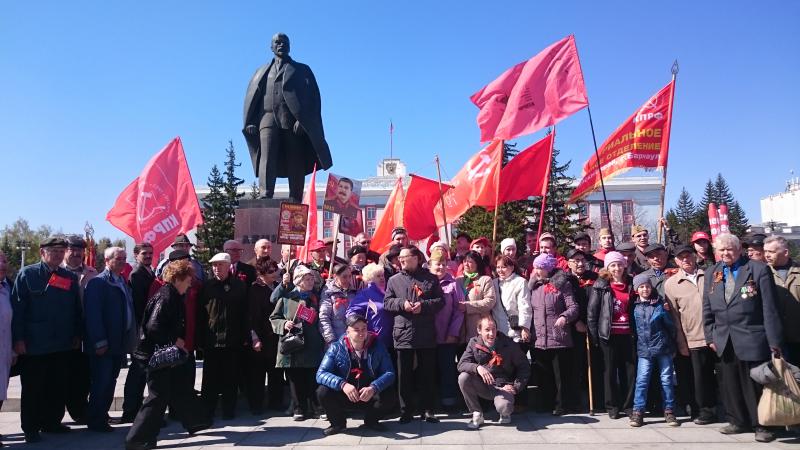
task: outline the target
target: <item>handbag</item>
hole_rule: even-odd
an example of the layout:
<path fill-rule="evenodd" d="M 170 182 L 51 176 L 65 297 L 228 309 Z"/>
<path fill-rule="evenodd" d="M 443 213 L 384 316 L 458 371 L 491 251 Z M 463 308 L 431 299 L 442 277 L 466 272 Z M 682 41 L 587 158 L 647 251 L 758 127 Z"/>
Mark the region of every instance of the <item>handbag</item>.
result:
<path fill-rule="evenodd" d="M 766 372 L 768 380 L 761 381 L 773 381 L 764 386 L 757 410 L 759 424 L 766 426 L 791 426 L 800 424 L 800 385 L 794 377 L 792 371 L 792 366 L 782 358 L 773 356 L 772 360 L 750 370 L 751 378 L 756 378 L 757 371 Z M 762 366 L 766 366 L 765 370 Z"/>
<path fill-rule="evenodd" d="M 148 368 L 152 371 L 156 371 L 168 368 L 174 368 L 188 361 L 188 353 L 178 347 L 174 344 L 170 345 L 162 346 L 156 346 L 154 351 L 148 362 Z"/>
<path fill-rule="evenodd" d="M 279 349 L 281 354 L 291 354 L 303 350 L 305 344 L 304 340 L 303 327 L 294 327 L 279 339 Z"/>
<path fill-rule="evenodd" d="M 509 324 L 509 328 L 516 331 L 521 331 L 521 328 L 519 324 L 519 315 L 510 315 L 507 309 L 502 301 L 502 288 L 498 279 L 496 284 L 498 297 L 496 301 L 500 304 L 508 319 Z"/>

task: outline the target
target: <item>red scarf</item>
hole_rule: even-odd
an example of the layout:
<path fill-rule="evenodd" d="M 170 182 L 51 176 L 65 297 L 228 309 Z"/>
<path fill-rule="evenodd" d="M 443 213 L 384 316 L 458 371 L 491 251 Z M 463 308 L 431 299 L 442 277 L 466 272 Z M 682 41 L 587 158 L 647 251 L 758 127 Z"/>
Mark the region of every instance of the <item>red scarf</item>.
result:
<path fill-rule="evenodd" d="M 481 344 L 476 344 L 476 348 L 487 353 L 491 354 L 491 358 L 488 362 L 488 366 L 501 366 L 503 362 L 502 356 L 495 351 L 488 348 Z"/>

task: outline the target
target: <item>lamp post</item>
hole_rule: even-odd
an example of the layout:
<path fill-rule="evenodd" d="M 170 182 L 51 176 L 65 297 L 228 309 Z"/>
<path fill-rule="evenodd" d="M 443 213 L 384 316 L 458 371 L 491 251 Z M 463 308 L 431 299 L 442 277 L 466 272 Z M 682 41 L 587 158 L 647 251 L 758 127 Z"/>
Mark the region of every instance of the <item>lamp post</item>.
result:
<path fill-rule="evenodd" d="M 21 258 L 20 269 L 25 266 L 25 252 L 30 249 L 30 244 L 27 240 L 22 240 L 17 243 L 16 249 L 21 251 Z"/>

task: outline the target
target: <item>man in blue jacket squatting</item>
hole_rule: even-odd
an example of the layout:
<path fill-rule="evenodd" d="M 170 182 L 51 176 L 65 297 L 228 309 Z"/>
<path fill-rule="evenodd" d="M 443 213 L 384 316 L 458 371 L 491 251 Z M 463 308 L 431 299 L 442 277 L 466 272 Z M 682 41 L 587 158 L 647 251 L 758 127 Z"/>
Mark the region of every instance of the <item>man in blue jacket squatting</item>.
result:
<path fill-rule="evenodd" d="M 386 427 L 378 422 L 382 417 L 393 409 L 397 401 L 395 390 L 389 388 L 395 380 L 395 370 L 385 346 L 378 340 L 376 335 L 368 332 L 366 320 L 363 316 L 354 315 L 348 316 L 346 333 L 329 347 L 317 372 L 316 377 L 318 385 L 317 396 L 326 413 L 331 425 L 323 431 L 327 437 L 341 432 L 346 428 L 346 411 L 356 409 L 363 410 L 365 414 L 365 426 L 376 431 L 385 431 Z"/>

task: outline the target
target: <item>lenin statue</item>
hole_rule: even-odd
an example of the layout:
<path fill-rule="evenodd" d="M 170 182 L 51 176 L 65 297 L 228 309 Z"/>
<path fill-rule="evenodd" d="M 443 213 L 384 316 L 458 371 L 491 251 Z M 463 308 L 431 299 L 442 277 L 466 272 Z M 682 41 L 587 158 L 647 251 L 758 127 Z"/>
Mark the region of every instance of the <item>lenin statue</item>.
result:
<path fill-rule="evenodd" d="M 305 175 L 311 173 L 316 162 L 317 169 L 327 170 L 333 165 L 328 145 L 325 141 L 322 122 L 320 93 L 313 73 L 307 65 L 296 62 L 289 55 L 290 46 L 289 37 L 279 32 L 272 39 L 271 47 L 274 57 L 271 62 L 258 68 L 248 85 L 244 105 L 244 134 L 252 159 L 254 170 L 265 198 L 273 198 L 276 177 L 288 177 L 291 199 L 298 203 L 302 201 Z"/>

